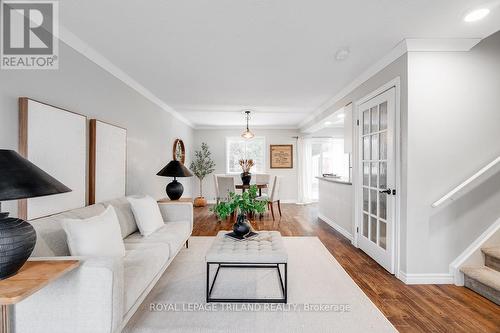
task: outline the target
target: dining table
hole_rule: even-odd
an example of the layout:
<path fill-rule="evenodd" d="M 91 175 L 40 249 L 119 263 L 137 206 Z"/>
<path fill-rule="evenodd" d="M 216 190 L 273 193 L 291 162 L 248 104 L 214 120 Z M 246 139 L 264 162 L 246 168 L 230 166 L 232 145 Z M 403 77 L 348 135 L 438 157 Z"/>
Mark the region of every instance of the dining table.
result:
<path fill-rule="evenodd" d="M 267 183 L 263 183 L 261 184 L 248 184 L 250 185 L 243 184 L 239 184 L 235 185 L 235 188 L 238 189 L 242 190 L 243 193 L 252 186 L 256 185 L 259 191 L 259 196 L 262 196 L 262 189 L 264 189 L 268 188 L 268 184 Z"/>

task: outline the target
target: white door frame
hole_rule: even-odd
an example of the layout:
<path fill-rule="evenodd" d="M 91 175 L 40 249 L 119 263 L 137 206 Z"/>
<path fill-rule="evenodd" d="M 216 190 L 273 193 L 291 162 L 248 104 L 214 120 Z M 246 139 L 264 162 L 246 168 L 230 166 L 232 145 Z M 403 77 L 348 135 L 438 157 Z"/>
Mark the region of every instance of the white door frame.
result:
<path fill-rule="evenodd" d="M 394 87 L 395 89 L 395 126 L 394 130 L 395 148 L 395 171 L 396 175 L 395 186 L 396 192 L 395 201 L 394 234 L 394 238 L 393 255 L 395 276 L 400 279 L 400 238 L 401 199 L 401 168 L 402 164 L 401 145 L 401 88 L 400 77 L 398 76 L 357 101 L 354 103 L 353 114 L 353 165 L 352 163 L 353 170 L 352 175 L 353 179 L 354 207 L 354 230 L 353 245 L 358 247 L 358 234 L 360 223 L 359 214 L 361 198 L 362 193 L 359 185 L 361 181 L 359 174 L 359 142 L 358 138 L 360 125 L 355 125 L 360 123 L 359 114 L 359 109 L 361 105 L 380 94 Z"/>

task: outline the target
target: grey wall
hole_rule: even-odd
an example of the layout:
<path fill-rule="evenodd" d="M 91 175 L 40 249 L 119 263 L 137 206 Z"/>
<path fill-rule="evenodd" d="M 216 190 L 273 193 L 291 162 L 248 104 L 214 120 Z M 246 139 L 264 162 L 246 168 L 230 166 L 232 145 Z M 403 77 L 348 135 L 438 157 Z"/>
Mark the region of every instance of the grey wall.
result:
<path fill-rule="evenodd" d="M 18 149 L 18 97 L 25 96 L 86 115 L 90 118 L 96 118 L 128 129 L 128 138 L 127 193 L 146 193 L 156 198 L 165 197 L 164 187 L 169 179 L 154 175 L 172 158 L 172 146 L 174 138 L 182 138 L 185 142 L 189 161 L 192 153 L 193 130 L 185 124 L 166 112 L 66 45 L 61 42 L 60 49 L 60 70 L 0 70 L 0 149 Z M 185 195 L 190 196 L 191 188 L 191 179 L 184 179 Z M 15 203 L 10 202 L 3 206 L 15 214 L 17 210 Z"/>
<path fill-rule="evenodd" d="M 459 199 L 442 208 L 431 208 L 431 204 L 495 158 L 500 154 L 500 31 L 480 43 L 469 52 L 413 52 L 408 54 L 408 84 L 409 88 L 408 123 L 408 180 L 407 249 L 408 273 L 447 273 L 449 264 L 489 226 L 500 216 L 500 173 L 494 175 Z"/>
<path fill-rule="evenodd" d="M 297 176 L 296 141 L 293 137 L 298 135 L 298 131 L 294 130 L 252 130 L 256 136 L 264 136 L 266 140 L 266 157 L 267 173 L 283 177 L 281 180 L 280 193 L 282 201 L 297 202 L 297 187 L 298 183 Z M 233 136 L 241 136 L 242 129 L 226 129 L 224 130 L 196 130 L 194 137 L 194 149 L 200 149 L 202 141 L 208 144 L 213 157 L 216 163 L 216 169 L 215 174 L 226 174 L 226 137 Z M 270 169 L 269 154 L 269 144 L 294 144 L 294 158 L 293 169 Z M 216 196 L 213 174 L 204 179 L 204 196 L 209 200 L 215 200 Z M 198 179 L 195 179 L 193 194 L 198 195 L 197 187 L 199 186 Z"/>

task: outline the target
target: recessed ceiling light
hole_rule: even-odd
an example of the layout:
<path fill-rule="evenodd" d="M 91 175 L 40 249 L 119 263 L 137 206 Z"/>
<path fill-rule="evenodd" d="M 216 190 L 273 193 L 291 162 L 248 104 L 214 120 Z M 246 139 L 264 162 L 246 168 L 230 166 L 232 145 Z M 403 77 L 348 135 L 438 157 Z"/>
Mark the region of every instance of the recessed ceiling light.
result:
<path fill-rule="evenodd" d="M 345 48 L 342 48 L 337 51 L 335 55 L 335 59 L 338 61 L 341 61 L 346 60 L 350 53 L 349 49 Z"/>
<path fill-rule="evenodd" d="M 486 17 L 490 12 L 491 11 L 487 8 L 483 8 L 475 10 L 474 10 L 469 13 L 464 17 L 464 21 L 467 22 L 473 22 L 478 21 Z"/>
<path fill-rule="evenodd" d="M 332 122 L 331 121 L 327 121 L 323 123 L 325 124 L 323 125 L 328 126 L 332 124 Z"/>
<path fill-rule="evenodd" d="M 343 119 L 345 118 L 345 114 L 343 113 L 341 114 L 340 115 L 339 113 L 338 118 Z"/>

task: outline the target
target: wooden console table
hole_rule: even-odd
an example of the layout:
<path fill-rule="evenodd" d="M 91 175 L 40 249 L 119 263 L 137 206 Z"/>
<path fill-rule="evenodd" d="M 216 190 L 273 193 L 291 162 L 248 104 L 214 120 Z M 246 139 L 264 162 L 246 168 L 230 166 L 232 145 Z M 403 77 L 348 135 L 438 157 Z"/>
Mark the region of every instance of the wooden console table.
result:
<path fill-rule="evenodd" d="M 17 274 L 9 278 L 0 281 L 0 295 L 1 317 L 0 332 L 5 333 L 9 332 L 11 333 L 15 332 L 15 305 L 44 287 L 53 281 L 79 266 L 79 260 L 34 260 L 32 261 L 27 261 Z"/>

